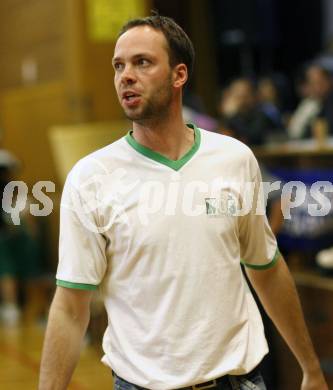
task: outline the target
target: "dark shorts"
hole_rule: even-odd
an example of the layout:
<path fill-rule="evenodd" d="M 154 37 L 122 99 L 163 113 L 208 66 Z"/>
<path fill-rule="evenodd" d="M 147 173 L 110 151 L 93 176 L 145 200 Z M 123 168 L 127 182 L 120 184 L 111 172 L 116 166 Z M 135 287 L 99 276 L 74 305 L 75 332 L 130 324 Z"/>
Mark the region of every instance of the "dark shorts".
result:
<path fill-rule="evenodd" d="M 215 390 L 267 390 L 259 369 L 253 369 L 250 373 L 243 375 L 227 375 L 221 378 L 216 385 L 212 384 L 211 381 L 204 384 L 198 384 L 192 387 L 193 390 L 206 390 L 204 389 Z M 144 388 L 135 385 L 130 383 L 119 377 L 115 373 L 114 378 L 114 390 L 143 390 Z M 191 390 L 190 386 L 185 389 Z"/>

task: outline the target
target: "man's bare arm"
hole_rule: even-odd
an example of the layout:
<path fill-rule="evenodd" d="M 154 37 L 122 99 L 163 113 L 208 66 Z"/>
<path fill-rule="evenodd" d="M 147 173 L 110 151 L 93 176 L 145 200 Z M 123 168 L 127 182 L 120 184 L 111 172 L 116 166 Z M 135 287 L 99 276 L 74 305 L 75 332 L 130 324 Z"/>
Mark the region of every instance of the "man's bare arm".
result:
<path fill-rule="evenodd" d="M 60 287 L 58 286 L 50 309 L 48 323 L 44 343 L 40 372 L 39 390 L 62 390 L 67 388 L 79 358 L 82 341 L 88 325 L 90 316 L 90 303 L 93 293 L 92 291 L 79 290 Z"/>
<path fill-rule="evenodd" d="M 302 390 L 328 390 L 315 352 L 307 329 L 295 285 L 293 279 L 283 258 L 281 257 L 273 268 L 265 270 L 254 270 L 247 268 L 246 272 L 252 285 L 264 307 L 265 310 L 285 340 L 301 366 L 303 374 Z"/>

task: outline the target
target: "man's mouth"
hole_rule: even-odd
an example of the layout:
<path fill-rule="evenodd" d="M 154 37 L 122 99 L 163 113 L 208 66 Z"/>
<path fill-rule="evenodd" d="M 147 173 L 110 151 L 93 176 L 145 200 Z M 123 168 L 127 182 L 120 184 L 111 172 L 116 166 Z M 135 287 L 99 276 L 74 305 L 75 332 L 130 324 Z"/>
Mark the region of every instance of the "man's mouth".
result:
<path fill-rule="evenodd" d="M 139 94 L 132 92 L 124 92 L 126 93 L 122 94 L 122 100 L 123 98 L 126 102 L 130 102 L 134 100 L 140 96 Z"/>
<path fill-rule="evenodd" d="M 141 101 L 141 95 L 133 91 L 127 91 L 122 94 L 122 101 L 125 107 L 126 106 L 128 108 L 133 109 L 138 107 Z"/>

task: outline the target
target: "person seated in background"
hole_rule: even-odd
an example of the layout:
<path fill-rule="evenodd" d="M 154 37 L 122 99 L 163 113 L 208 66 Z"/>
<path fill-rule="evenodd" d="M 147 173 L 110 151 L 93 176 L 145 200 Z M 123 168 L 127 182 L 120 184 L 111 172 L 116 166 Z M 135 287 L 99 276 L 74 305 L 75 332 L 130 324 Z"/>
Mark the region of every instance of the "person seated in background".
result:
<path fill-rule="evenodd" d="M 252 146 L 264 144 L 272 134 L 275 134 L 281 130 L 272 118 L 267 115 L 261 108 L 258 99 L 256 90 L 252 82 L 246 78 L 240 78 L 233 81 L 223 93 L 219 105 L 219 110 L 222 120 L 222 127 L 221 132 L 235 137 L 247 144 Z"/>
<path fill-rule="evenodd" d="M 313 135 L 313 128 L 315 123 L 318 118 L 324 119 L 327 123 L 328 130 L 330 134 L 333 134 L 333 89 L 332 76 L 329 71 L 319 65 L 313 64 L 308 67 L 305 72 L 305 77 L 301 79 L 297 89 L 299 94 L 302 98 L 296 110 L 292 116 L 288 125 L 288 134 L 291 139 L 298 139 L 311 138 Z"/>
<path fill-rule="evenodd" d="M 29 310 L 34 306 L 34 302 L 30 302 L 38 297 L 39 293 L 38 286 L 35 282 L 37 277 L 41 276 L 40 251 L 37 224 L 28 211 L 28 205 L 20 215 L 20 225 L 15 225 L 11 219 L 11 216 L 4 211 L 2 206 L 0 210 L 0 324 L 12 326 L 18 324 L 20 319 L 21 313 L 19 301 L 19 284 L 23 281 L 25 289 L 25 302 L 31 304 Z M 0 150 L 0 184 L 1 198 L 6 202 L 4 192 L 7 185 L 13 178 L 13 173 L 18 166 L 18 160 L 5 150 Z M 16 204 L 26 199 L 20 199 L 19 195 L 14 193 L 13 199 L 7 200 Z"/>
<path fill-rule="evenodd" d="M 261 111 L 262 111 L 270 118 L 277 128 L 283 128 L 283 124 L 282 115 L 280 108 L 281 103 L 280 101 L 279 92 L 275 82 L 271 77 L 266 76 L 259 79 L 257 88 L 258 92 L 258 98 Z"/>

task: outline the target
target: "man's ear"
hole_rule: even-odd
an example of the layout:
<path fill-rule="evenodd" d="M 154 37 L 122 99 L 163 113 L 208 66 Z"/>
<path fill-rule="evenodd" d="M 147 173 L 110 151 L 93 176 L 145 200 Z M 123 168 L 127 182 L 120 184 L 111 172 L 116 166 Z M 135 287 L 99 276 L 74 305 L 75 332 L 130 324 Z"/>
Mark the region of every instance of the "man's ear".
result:
<path fill-rule="evenodd" d="M 175 88 L 179 88 L 184 86 L 184 85 L 188 79 L 188 74 L 187 67 L 185 64 L 181 63 L 181 64 L 176 65 L 173 70 L 173 85 Z"/>

